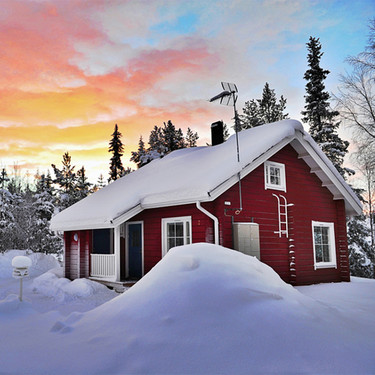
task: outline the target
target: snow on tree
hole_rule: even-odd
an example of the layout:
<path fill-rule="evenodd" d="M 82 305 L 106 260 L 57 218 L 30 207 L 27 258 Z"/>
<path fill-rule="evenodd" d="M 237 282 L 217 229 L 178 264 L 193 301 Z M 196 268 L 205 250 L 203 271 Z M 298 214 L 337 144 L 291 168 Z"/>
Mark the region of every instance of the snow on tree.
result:
<path fill-rule="evenodd" d="M 16 225 L 14 215 L 13 217 L 12 209 L 13 195 L 6 189 L 9 179 L 6 171 L 3 167 L 0 177 L 0 252 L 3 252 L 11 247 L 12 239 L 12 235 Z"/>
<path fill-rule="evenodd" d="M 188 147 L 195 147 L 197 140 L 199 137 L 197 133 L 194 133 L 189 127 L 185 138 L 181 128 L 176 128 L 170 119 L 162 128 L 155 125 L 150 134 L 148 143 L 149 147 L 146 149 L 142 136 L 140 138 L 137 151 L 132 151 L 130 160 L 137 164 L 138 169 L 139 168 L 155 159 L 161 158 L 175 150 Z"/>
<path fill-rule="evenodd" d="M 77 193 L 76 191 L 77 201 L 82 199 L 89 195 L 91 191 L 90 189 L 92 185 L 88 180 L 84 166 L 82 166 L 77 172 L 77 178 L 76 187 Z"/>
<path fill-rule="evenodd" d="M 325 89 L 324 81 L 330 72 L 329 70 L 322 69 L 320 65 L 320 60 L 323 54 L 321 51 L 321 44 L 318 38 L 310 37 L 309 41 L 307 44 L 308 54 L 307 58 L 309 67 L 304 74 L 304 78 L 307 82 L 306 86 L 305 105 L 305 110 L 301 112 L 303 116 L 302 121 L 308 124 L 310 127 L 309 131 L 312 137 L 331 161 L 342 176 L 344 177 L 348 174 L 353 174 L 353 171 L 342 167 L 344 158 L 348 150 L 349 142 L 341 139 L 337 133 L 337 131 L 340 125 L 340 121 L 335 120 L 339 112 L 331 109 L 329 101 L 330 95 Z"/>
<path fill-rule="evenodd" d="M 122 164 L 121 158 L 123 155 L 124 148 L 123 144 L 121 140 L 122 134 L 118 131 L 118 126 L 116 123 L 112 137 L 109 143 L 109 147 L 108 151 L 112 153 L 113 155 L 110 160 L 111 160 L 110 165 L 110 169 L 108 182 L 116 180 L 122 176 L 124 172 L 124 168 Z"/>
<path fill-rule="evenodd" d="M 243 109 L 243 115 L 240 116 L 240 123 L 242 129 L 246 129 L 261 125 L 278 121 L 288 118 L 288 114 L 283 114 L 286 108 L 286 104 L 287 100 L 281 95 L 281 96 L 278 102 L 276 97 L 275 90 L 270 88 L 268 82 L 266 82 L 263 90 L 261 99 L 252 100 L 245 102 L 245 106 Z"/>
<path fill-rule="evenodd" d="M 360 277 L 375 278 L 375 272 L 373 260 L 374 260 L 373 253 L 370 242 L 370 231 L 368 223 L 368 220 L 364 214 L 350 218 L 348 222 L 348 245 L 350 268 L 351 275 Z"/>
<path fill-rule="evenodd" d="M 56 199 L 54 193 L 51 175 L 49 174 L 36 175 L 36 190 L 33 196 L 32 211 L 32 224 L 30 232 L 29 248 L 35 252 L 43 252 L 47 254 L 50 253 L 58 254 L 62 252 L 62 239 L 55 233 L 49 229 L 49 223 L 56 209 Z"/>
<path fill-rule="evenodd" d="M 138 144 L 138 150 L 136 151 L 132 151 L 130 161 L 135 163 L 139 169 L 142 165 L 143 165 L 146 157 L 147 151 L 145 147 L 145 144 L 142 137 L 141 135 Z"/>

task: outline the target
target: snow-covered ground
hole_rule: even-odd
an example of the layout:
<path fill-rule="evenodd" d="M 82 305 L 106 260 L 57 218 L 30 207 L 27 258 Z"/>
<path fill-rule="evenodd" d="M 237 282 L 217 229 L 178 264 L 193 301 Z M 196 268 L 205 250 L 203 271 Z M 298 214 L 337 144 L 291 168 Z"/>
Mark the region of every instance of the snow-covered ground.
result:
<path fill-rule="evenodd" d="M 11 260 L 14 255 L 24 255 L 24 252 L 9 252 L 0 256 L 0 374 L 240 374 L 289 373 L 300 374 L 375 374 L 375 280 L 353 278 L 351 283 L 324 284 L 295 288 L 283 282 L 273 270 L 256 259 L 215 245 L 197 244 L 173 249 L 136 285 L 121 295 L 88 280 L 69 281 L 61 277 L 61 270 L 53 258 L 31 253 L 34 266 L 24 284 L 24 303 L 18 300 L 19 281 L 11 277 Z"/>

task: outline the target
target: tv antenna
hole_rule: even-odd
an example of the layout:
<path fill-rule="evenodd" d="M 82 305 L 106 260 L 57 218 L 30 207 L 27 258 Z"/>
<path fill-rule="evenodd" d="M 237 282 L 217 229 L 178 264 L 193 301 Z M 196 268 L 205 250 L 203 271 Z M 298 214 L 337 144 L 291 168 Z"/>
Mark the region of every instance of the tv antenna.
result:
<path fill-rule="evenodd" d="M 240 129 L 238 114 L 236 108 L 236 103 L 238 96 L 238 90 L 236 84 L 232 83 L 222 82 L 221 83 L 223 90 L 221 93 L 211 98 L 209 101 L 212 102 L 220 100 L 220 104 L 231 106 L 233 105 L 234 110 L 235 130 L 236 135 L 237 153 L 237 159 L 239 163 L 240 161 L 238 133 Z"/>

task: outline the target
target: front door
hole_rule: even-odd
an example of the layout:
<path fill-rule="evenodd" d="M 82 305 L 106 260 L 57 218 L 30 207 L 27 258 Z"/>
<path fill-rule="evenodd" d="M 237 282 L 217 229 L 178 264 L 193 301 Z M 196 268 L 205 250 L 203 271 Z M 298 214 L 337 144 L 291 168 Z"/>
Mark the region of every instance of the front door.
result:
<path fill-rule="evenodd" d="M 127 223 L 127 235 L 128 269 L 128 277 L 133 278 L 140 279 L 143 275 L 143 222 L 136 222 L 134 223 Z"/>

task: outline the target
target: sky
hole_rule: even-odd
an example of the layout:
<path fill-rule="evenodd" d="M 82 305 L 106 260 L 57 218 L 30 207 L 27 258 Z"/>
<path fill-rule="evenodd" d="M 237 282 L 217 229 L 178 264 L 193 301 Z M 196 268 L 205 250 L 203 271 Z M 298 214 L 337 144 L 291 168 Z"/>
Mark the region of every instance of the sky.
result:
<path fill-rule="evenodd" d="M 117 123 L 125 146 L 123 164 L 135 168 L 129 162 L 131 152 L 137 149 L 140 135 L 147 141 L 152 128 L 170 120 L 185 133 L 188 127 L 199 133 L 201 146 L 210 141 L 210 125 L 218 119 L 232 125 L 233 108 L 207 101 L 221 91 L 220 82 L 234 82 L 239 90 L 238 107 L 240 114 L 246 100 L 260 98 L 266 81 L 279 97 L 287 97 L 287 111 L 290 117 L 299 120 L 304 106 L 305 82 L 303 76 L 307 68 L 307 43 L 310 36 L 319 37 L 322 44 L 321 66 L 331 71 L 325 82 L 327 91 L 334 93 L 339 83 L 339 75 L 351 70 L 345 59 L 364 50 L 368 35 L 368 22 L 375 14 L 375 2 L 371 0 L 232 0 L 162 0 L 0 0 L 0 93 L 0 166 L 7 168 L 9 175 L 16 168 L 24 175 L 51 171 L 51 163 L 61 166 L 62 155 L 68 151 L 77 170 L 84 165 L 91 182 L 96 182 L 100 173 L 107 179 L 109 171 L 108 143 Z"/>

